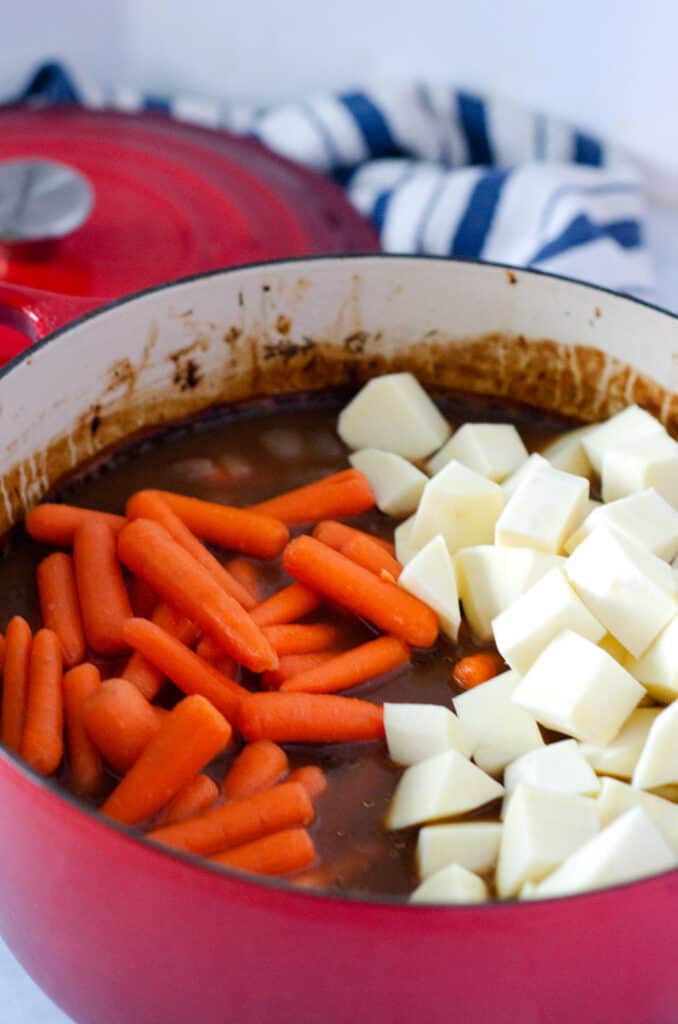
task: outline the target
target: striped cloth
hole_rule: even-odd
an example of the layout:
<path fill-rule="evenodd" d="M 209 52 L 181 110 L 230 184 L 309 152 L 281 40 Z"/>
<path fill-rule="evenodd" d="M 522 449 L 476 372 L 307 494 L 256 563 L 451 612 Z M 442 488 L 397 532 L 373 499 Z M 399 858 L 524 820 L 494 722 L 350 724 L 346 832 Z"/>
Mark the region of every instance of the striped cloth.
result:
<path fill-rule="evenodd" d="M 59 65 L 49 64 L 36 71 L 20 99 L 32 103 L 69 102 L 128 111 L 158 109 L 178 119 L 253 136 L 275 151 L 337 180 L 355 207 L 376 225 L 384 251 L 458 256 L 541 268 L 644 297 L 653 296 L 653 274 L 643 230 L 645 212 L 641 184 L 633 163 L 623 152 L 554 118 L 535 113 L 513 104 L 434 83 L 381 83 L 365 89 L 260 108 L 220 100 L 180 96 L 171 98 L 152 96 L 124 87 L 105 90 L 66 73 Z"/>

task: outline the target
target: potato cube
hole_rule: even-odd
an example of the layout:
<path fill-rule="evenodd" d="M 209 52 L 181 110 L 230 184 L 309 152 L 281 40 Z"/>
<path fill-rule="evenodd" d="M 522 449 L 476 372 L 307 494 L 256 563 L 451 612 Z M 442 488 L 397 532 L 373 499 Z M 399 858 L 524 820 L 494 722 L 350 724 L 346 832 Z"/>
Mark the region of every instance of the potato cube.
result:
<path fill-rule="evenodd" d="M 378 509 L 391 516 L 406 516 L 415 511 L 427 480 L 426 475 L 401 456 L 397 454 L 372 448 L 366 448 L 352 454 L 349 458 L 351 465 L 366 476 L 372 490 Z"/>
<path fill-rule="evenodd" d="M 414 890 L 410 897 L 410 902 L 417 903 L 480 903 L 488 900 L 489 894 L 485 881 L 462 866 L 457 864 L 452 864 L 443 868 L 420 884 L 418 888 Z"/>
<path fill-rule="evenodd" d="M 470 732 L 450 709 L 441 705 L 425 704 L 385 703 L 384 708 L 384 723 L 389 756 L 398 764 L 409 766 L 453 748 L 467 758 L 471 756 L 475 741 Z"/>
<path fill-rule="evenodd" d="M 451 554 L 464 547 L 492 542 L 495 526 L 503 505 L 504 499 L 501 487 L 455 460 L 428 481 L 421 498 L 411 535 L 411 543 L 418 551 L 436 535 L 441 534 Z"/>
<path fill-rule="evenodd" d="M 438 615 L 442 631 L 453 641 L 457 640 L 461 617 L 454 564 L 442 536 L 438 534 L 424 546 L 407 564 L 398 578 L 398 585 L 425 603 Z"/>
<path fill-rule="evenodd" d="M 527 547 L 553 554 L 559 554 L 566 540 L 584 519 L 588 511 L 589 482 L 585 479 L 561 472 L 547 465 L 536 469 L 527 476 L 510 497 L 496 524 L 495 543 L 505 546 Z"/>
<path fill-rule="evenodd" d="M 613 778 L 602 778 L 601 789 L 597 801 L 599 807 L 602 827 L 606 826 L 634 807 L 641 807 L 647 814 L 662 834 L 674 853 L 678 856 L 678 806 L 667 799 L 632 787 L 625 783 Z"/>
<path fill-rule="evenodd" d="M 528 452 L 517 430 L 513 425 L 489 423 L 467 423 L 458 429 L 442 449 L 434 455 L 427 465 L 428 471 L 433 474 L 438 472 L 454 458 L 471 469 L 496 482 L 500 483 L 519 468 L 528 459 Z"/>
<path fill-rule="evenodd" d="M 527 672 L 543 649 L 564 629 L 570 629 L 597 644 L 606 634 L 605 628 L 590 612 L 569 584 L 561 568 L 553 568 L 496 618 L 492 623 L 497 648 L 510 667 L 521 673 Z"/>
<path fill-rule="evenodd" d="M 595 801 L 584 797 L 561 792 L 544 790 L 520 783 L 509 799 L 500 844 L 496 877 L 497 895 L 505 899 L 516 895 L 525 882 L 539 882 L 565 861 L 571 854 L 594 837 L 599 829 L 599 812 Z"/>
<path fill-rule="evenodd" d="M 550 570 L 565 563 L 561 556 L 546 554 L 526 548 L 504 548 L 491 545 L 480 545 L 459 550 L 455 556 L 455 564 L 458 590 L 464 613 L 475 636 L 484 640 L 491 640 L 493 636 L 492 623 L 496 616 L 507 608 Z"/>
<path fill-rule="evenodd" d="M 557 869 L 539 885 L 537 893 L 539 897 L 566 895 L 618 884 L 669 870 L 676 865 L 676 856 L 643 808 L 637 807 L 628 811 L 578 849 Z"/>
<path fill-rule="evenodd" d="M 612 740 L 643 696 L 643 688 L 609 655 L 587 639 L 569 630 L 564 630 L 546 647 L 515 689 L 512 699 L 519 706 L 529 711 L 542 725 L 583 741 L 604 745 Z"/>
<path fill-rule="evenodd" d="M 576 795 L 590 796 L 598 794 L 600 787 L 600 782 L 591 766 L 584 757 L 576 740 L 562 740 L 523 755 L 508 765 L 505 771 L 504 782 L 508 800 L 511 794 L 521 783 L 541 789 Z"/>
<path fill-rule="evenodd" d="M 596 473 L 601 474 L 604 456 L 608 451 L 643 437 L 664 433 L 663 425 L 649 413 L 634 404 L 607 420 L 591 428 L 581 440 L 584 448 Z"/>
<path fill-rule="evenodd" d="M 456 863 L 475 873 L 485 874 L 495 866 L 497 858 L 502 829 L 502 824 L 487 821 L 477 822 L 470 821 L 444 825 L 425 826 L 419 830 L 417 845 L 417 859 L 419 875 L 422 880 L 427 878 L 449 864 Z"/>
<path fill-rule="evenodd" d="M 664 433 L 638 439 L 607 452 L 604 457 L 602 471 L 602 496 L 606 503 L 649 488 L 654 488 L 673 508 L 678 508 L 678 443 Z"/>
<path fill-rule="evenodd" d="M 461 754 L 453 749 L 420 762 L 406 769 L 397 786 L 386 818 L 386 828 L 396 830 L 430 821 L 459 816 L 484 805 L 502 796 L 504 791 L 502 786 Z"/>
<path fill-rule="evenodd" d="M 678 699 L 678 618 L 674 617 L 639 659 L 627 658 L 625 667 L 645 688 L 650 696 L 661 703 L 668 704 Z"/>
<path fill-rule="evenodd" d="M 577 548 L 566 562 L 565 573 L 579 596 L 592 613 L 623 646 L 635 657 L 640 657 L 676 613 L 675 580 L 670 566 L 637 544 L 603 527 L 597 527 Z"/>
<path fill-rule="evenodd" d="M 662 708 L 652 707 L 642 708 L 638 707 L 630 716 L 616 737 L 607 745 L 580 744 L 581 753 L 595 771 L 599 774 L 612 776 L 627 780 L 631 779 L 651 727 Z"/>
<path fill-rule="evenodd" d="M 675 702 L 662 710 L 652 723 L 632 777 L 633 788 L 652 789 L 669 784 L 678 784 L 678 703 Z"/>
<path fill-rule="evenodd" d="M 551 464 L 539 453 L 532 453 L 524 463 L 502 483 L 502 488 L 504 493 L 505 501 L 507 501 L 522 483 L 538 469 L 543 467 L 547 467 Z"/>
<path fill-rule="evenodd" d="M 575 475 L 590 478 L 593 474 L 593 468 L 583 445 L 583 438 L 597 427 L 593 426 L 583 426 L 566 433 L 547 446 L 542 453 L 552 467 L 561 471 Z"/>
<path fill-rule="evenodd" d="M 597 526 L 603 526 L 645 548 L 663 560 L 670 561 L 678 555 L 678 512 L 653 489 L 649 488 L 632 495 L 595 508 L 565 543 L 565 551 L 570 554 Z"/>
<path fill-rule="evenodd" d="M 415 377 L 409 373 L 394 373 L 376 377 L 367 382 L 339 415 L 337 427 L 339 436 L 350 449 L 374 448 L 395 453 L 412 460 L 424 458 L 440 447 L 450 435 L 450 426 Z"/>
<path fill-rule="evenodd" d="M 397 560 L 404 566 L 413 558 L 418 549 L 412 544 L 412 536 L 415 520 L 414 514 L 400 524 L 394 531 L 394 540 Z"/>
<path fill-rule="evenodd" d="M 453 699 L 453 703 L 458 716 L 474 737 L 475 742 L 474 759 L 480 768 L 492 775 L 500 774 L 506 766 L 524 753 L 543 746 L 543 739 L 534 716 L 512 702 L 512 696 L 519 684 L 519 676 L 510 670 Z"/>

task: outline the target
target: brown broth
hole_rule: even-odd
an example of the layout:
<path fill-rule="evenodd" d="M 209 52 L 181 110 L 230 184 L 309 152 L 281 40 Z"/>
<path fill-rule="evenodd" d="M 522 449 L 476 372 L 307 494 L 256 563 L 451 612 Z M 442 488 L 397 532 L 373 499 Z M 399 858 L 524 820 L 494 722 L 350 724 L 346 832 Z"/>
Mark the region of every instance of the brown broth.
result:
<path fill-rule="evenodd" d="M 347 395 L 299 395 L 277 400 L 263 400 L 221 410 L 217 413 L 134 442 L 92 465 L 59 489 L 56 499 L 113 512 L 123 512 L 126 499 L 140 488 L 162 488 L 234 505 L 249 505 L 347 467 L 347 453 L 336 433 L 336 416 Z M 298 882 L 377 893 L 408 894 L 416 883 L 414 856 L 416 829 L 388 834 L 382 822 L 401 770 L 391 763 L 381 742 L 313 747 L 287 747 L 293 765 L 318 764 L 326 771 L 329 786 L 317 804 L 318 816 L 311 829 L 318 853 L 320 867 L 299 877 Z M 458 645 L 442 639 L 434 651 L 416 654 L 412 666 L 353 689 L 350 694 L 376 702 L 424 702 L 448 705 L 459 689 L 452 681 L 451 668 L 458 658 L 480 647 L 463 627 Z M 449 394 L 440 399 L 441 408 L 454 424 L 471 421 L 511 421 L 517 426 L 530 450 L 537 450 L 557 434 L 573 425 L 572 421 L 523 406 Z M 0 626 L 3 630 L 12 615 L 23 614 L 34 628 L 40 625 L 34 568 L 47 551 L 18 528 L 15 532 L 0 569 Z M 395 522 L 376 511 L 350 520 L 351 524 L 391 538 Z M 257 563 L 269 593 L 287 581 L 279 563 Z M 236 749 L 209 769 L 219 782 Z M 163 703 L 170 707 L 180 694 L 169 684 L 162 693 Z M 371 636 L 367 625 L 356 626 L 356 643 Z M 67 763 L 56 780 L 57 786 L 69 787 Z M 102 665 L 104 676 L 116 673 L 120 663 Z M 497 817 L 497 806 L 483 809 L 483 818 Z"/>

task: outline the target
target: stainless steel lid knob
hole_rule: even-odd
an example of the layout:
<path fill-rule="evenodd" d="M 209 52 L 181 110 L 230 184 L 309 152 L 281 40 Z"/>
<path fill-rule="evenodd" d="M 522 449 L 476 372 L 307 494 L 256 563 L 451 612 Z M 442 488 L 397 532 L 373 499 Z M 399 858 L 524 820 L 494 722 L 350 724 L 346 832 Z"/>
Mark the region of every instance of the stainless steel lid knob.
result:
<path fill-rule="evenodd" d="M 61 238 L 74 231 L 86 221 L 93 207 L 94 195 L 90 184 L 82 174 L 65 164 L 50 160 L 25 159 L 0 162 L 0 245 L 38 243 Z"/>

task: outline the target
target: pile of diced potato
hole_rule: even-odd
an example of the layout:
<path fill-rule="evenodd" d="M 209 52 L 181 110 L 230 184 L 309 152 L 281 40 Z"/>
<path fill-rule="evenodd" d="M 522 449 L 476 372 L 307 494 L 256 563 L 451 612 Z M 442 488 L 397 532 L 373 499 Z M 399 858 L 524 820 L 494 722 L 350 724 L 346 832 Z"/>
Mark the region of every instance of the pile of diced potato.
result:
<path fill-rule="evenodd" d="M 418 867 L 421 883 L 411 897 L 418 902 L 479 902 L 491 897 L 531 899 L 589 890 L 660 872 L 677 865 L 678 859 L 678 725 L 678 445 L 652 415 L 633 405 L 606 421 L 569 432 L 539 454 L 529 455 L 513 424 L 468 423 L 454 431 L 412 375 L 400 372 L 371 380 L 339 415 L 339 434 L 352 451 L 351 463 L 367 475 L 381 511 L 404 520 L 395 530 L 397 555 L 404 567 L 398 583 L 437 611 L 443 633 L 455 641 L 463 615 L 476 638 L 494 642 L 510 670 L 453 699 L 454 710 L 431 704 L 386 704 L 385 723 L 390 757 L 406 768 L 394 795 L 386 824 L 392 830 L 418 826 Z M 462 818 L 502 797 L 501 821 L 466 820 Z M 603 502 L 590 500 L 590 481 L 598 479 Z M 546 744 L 540 726 L 565 737 Z"/>

